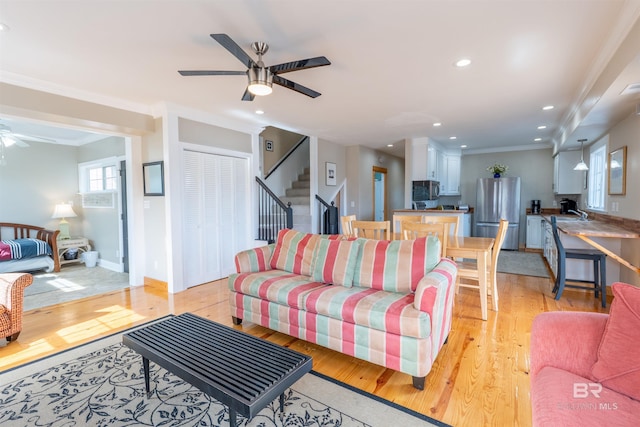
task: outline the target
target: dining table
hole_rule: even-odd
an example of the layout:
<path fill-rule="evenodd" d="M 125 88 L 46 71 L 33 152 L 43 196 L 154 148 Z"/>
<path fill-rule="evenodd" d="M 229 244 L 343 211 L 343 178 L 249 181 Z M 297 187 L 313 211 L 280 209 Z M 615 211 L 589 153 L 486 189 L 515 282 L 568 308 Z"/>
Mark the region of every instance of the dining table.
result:
<path fill-rule="evenodd" d="M 479 287 L 480 293 L 480 301 L 482 320 L 487 320 L 488 316 L 487 300 L 490 275 L 489 270 L 492 251 L 495 239 L 486 237 L 474 237 L 456 236 L 448 238 L 447 248 L 446 253 L 447 257 L 473 259 L 477 261 Z M 497 295 L 493 295 L 492 302 L 492 307 L 494 311 L 498 310 L 497 303 L 498 299 Z"/>

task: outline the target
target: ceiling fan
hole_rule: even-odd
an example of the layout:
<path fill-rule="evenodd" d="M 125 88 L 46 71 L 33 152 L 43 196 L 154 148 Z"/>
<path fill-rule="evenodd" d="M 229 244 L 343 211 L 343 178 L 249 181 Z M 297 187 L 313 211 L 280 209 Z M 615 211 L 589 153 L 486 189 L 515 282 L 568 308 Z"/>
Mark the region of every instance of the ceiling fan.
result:
<path fill-rule="evenodd" d="M 5 149 L 15 145 L 16 146 L 23 148 L 29 147 L 29 145 L 25 140 L 40 142 L 56 142 L 52 139 L 29 136 L 13 132 L 10 127 L 0 122 L 0 165 L 6 165 L 5 153 Z"/>
<path fill-rule="evenodd" d="M 300 60 L 265 67 L 261 57 L 268 51 L 269 45 L 263 42 L 254 42 L 251 46 L 253 50 L 258 56 L 258 62 L 254 61 L 247 53 L 226 34 L 211 34 L 209 35 L 237 58 L 247 67 L 247 71 L 213 71 L 209 70 L 177 71 L 183 76 L 233 75 L 247 75 L 249 84 L 242 98 L 243 101 L 252 101 L 256 95 L 261 96 L 271 94 L 273 83 L 298 92 L 313 98 L 320 97 L 320 93 L 284 78 L 280 74 L 332 64 L 326 57 L 322 56 Z"/>

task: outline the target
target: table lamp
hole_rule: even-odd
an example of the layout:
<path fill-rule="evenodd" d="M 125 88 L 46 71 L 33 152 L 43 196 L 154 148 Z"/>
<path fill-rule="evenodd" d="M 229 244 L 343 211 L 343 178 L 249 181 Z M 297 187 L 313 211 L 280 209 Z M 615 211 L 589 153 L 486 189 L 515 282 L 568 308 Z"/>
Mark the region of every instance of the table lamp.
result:
<path fill-rule="evenodd" d="M 57 239 L 63 240 L 70 239 L 69 230 L 69 225 L 65 218 L 69 218 L 78 216 L 73 210 L 71 205 L 65 204 L 56 204 L 52 218 L 61 218 L 59 225 L 60 232 Z"/>

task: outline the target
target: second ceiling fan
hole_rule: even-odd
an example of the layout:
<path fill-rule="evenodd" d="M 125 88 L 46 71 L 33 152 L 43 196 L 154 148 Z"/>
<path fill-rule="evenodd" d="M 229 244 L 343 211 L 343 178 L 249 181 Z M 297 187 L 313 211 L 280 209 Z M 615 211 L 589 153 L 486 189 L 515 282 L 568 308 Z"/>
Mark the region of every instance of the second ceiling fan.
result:
<path fill-rule="evenodd" d="M 279 75 L 289 72 L 329 65 L 331 64 L 327 58 L 322 56 L 300 60 L 265 67 L 261 57 L 268 51 L 268 44 L 261 42 L 252 42 L 252 48 L 258 56 L 258 62 L 254 61 L 247 53 L 226 34 L 211 34 L 209 35 L 237 58 L 247 67 L 247 71 L 182 70 L 177 72 L 184 76 L 236 75 L 247 75 L 249 83 L 242 98 L 243 101 L 252 101 L 256 95 L 260 96 L 271 94 L 273 83 L 298 92 L 313 98 L 320 97 L 320 93 L 282 77 Z"/>

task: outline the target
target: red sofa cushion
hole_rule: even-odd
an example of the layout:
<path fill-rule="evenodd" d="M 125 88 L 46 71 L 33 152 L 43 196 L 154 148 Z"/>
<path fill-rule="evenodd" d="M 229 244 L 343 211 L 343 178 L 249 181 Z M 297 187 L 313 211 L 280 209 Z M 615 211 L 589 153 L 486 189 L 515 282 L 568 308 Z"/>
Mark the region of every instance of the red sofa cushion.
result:
<path fill-rule="evenodd" d="M 614 299 L 611 305 L 609 316 L 598 350 L 596 363 L 592 366 L 592 375 L 604 386 L 640 401 L 640 359 L 636 350 L 640 341 L 640 288 L 625 283 L 614 283 L 612 287 Z"/>

